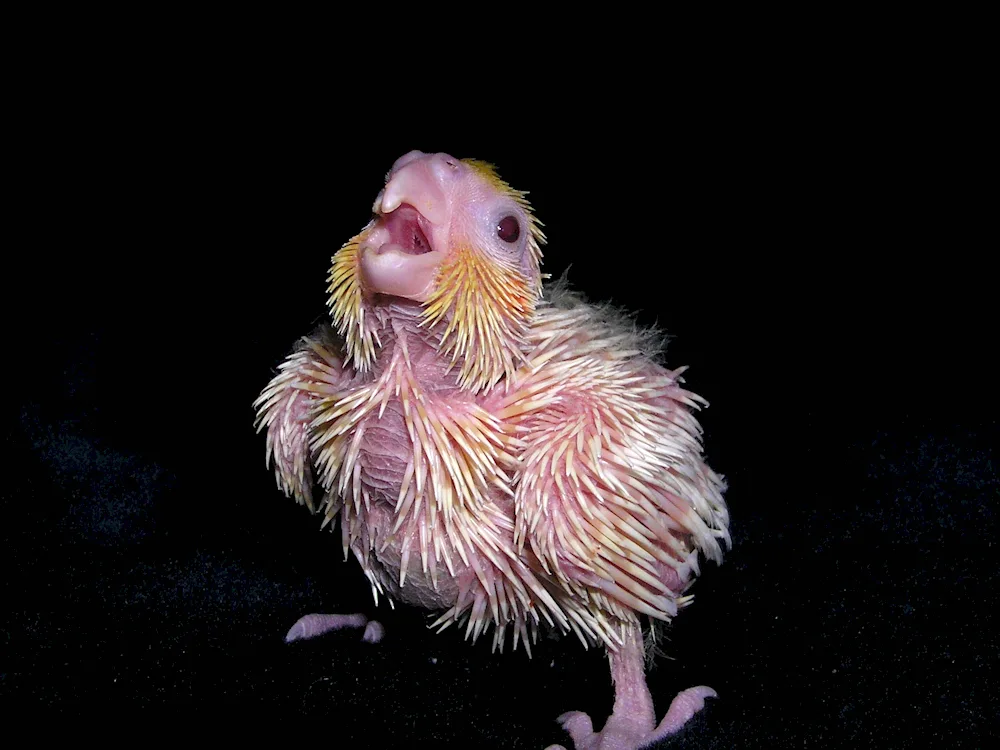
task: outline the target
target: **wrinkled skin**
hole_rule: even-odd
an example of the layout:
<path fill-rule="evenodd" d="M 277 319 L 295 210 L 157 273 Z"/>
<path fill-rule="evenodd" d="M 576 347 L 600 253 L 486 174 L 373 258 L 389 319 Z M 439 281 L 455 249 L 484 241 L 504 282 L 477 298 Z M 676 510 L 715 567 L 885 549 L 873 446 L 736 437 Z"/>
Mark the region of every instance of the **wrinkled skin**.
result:
<path fill-rule="evenodd" d="M 508 628 L 528 649 L 540 627 L 553 627 L 609 649 L 615 689 L 614 711 L 599 733 L 585 714 L 571 712 L 559 718 L 578 750 L 632 750 L 678 730 L 715 692 L 702 686 L 680 693 L 658 725 L 645 679 L 640 615 L 668 622 L 687 601 L 683 594 L 697 573 L 699 553 L 718 562 L 729 535 L 722 480 L 704 464 L 694 411 L 702 402 L 681 386 L 680 371 L 667 371 L 642 349 L 649 343 L 610 313 L 559 291 L 542 292 L 540 265 L 543 236 L 523 196 L 502 182 L 487 164 L 412 151 L 396 162 L 374 204 L 373 221 L 334 256 L 330 290 L 331 323 L 302 340 L 256 403 L 280 489 L 340 525 L 344 554 L 353 552 L 378 594 L 441 613 L 437 626 L 463 625 L 474 638 L 492 628 L 494 646 L 502 649 Z M 378 641 L 382 627 L 361 615 L 306 615 L 288 633 L 291 641 L 343 627 L 366 627 L 365 640 Z M 312 497 L 316 482 L 324 490 L 321 504 Z"/>

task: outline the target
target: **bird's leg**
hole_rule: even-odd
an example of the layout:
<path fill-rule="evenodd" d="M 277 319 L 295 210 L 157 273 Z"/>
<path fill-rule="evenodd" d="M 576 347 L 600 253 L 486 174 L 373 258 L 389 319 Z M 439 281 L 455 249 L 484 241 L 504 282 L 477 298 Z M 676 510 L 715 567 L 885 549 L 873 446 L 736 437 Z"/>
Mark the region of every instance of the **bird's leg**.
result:
<path fill-rule="evenodd" d="M 297 640 L 313 638 L 334 630 L 346 628 L 365 628 L 362 638 L 366 643 L 378 643 L 384 635 L 384 628 L 380 623 L 374 620 L 370 620 L 363 614 L 338 615 L 334 614 L 309 614 L 302 617 L 294 624 L 285 637 L 286 643 Z"/>
<path fill-rule="evenodd" d="M 559 717 L 559 722 L 570 735 L 577 750 L 636 750 L 676 732 L 703 706 L 705 697 L 716 697 L 715 690 L 703 686 L 686 689 L 675 697 L 663 721 L 657 726 L 652 698 L 646 683 L 644 671 L 644 653 L 641 634 L 638 628 L 630 628 L 623 647 L 610 655 L 612 676 L 615 689 L 615 699 L 613 712 L 600 732 L 594 732 L 590 716 L 581 712 L 569 712 Z M 549 750 L 561 747 L 551 746 Z"/>

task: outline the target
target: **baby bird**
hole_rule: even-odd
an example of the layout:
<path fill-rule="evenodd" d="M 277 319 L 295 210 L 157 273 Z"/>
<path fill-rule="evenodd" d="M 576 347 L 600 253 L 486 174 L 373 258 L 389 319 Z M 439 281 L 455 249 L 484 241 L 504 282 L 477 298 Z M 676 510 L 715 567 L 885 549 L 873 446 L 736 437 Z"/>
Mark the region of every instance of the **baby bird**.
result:
<path fill-rule="evenodd" d="M 584 645 L 602 645 L 608 652 L 615 689 L 614 711 L 599 733 L 579 711 L 558 717 L 578 750 L 632 750 L 675 731 L 715 693 L 704 686 L 683 691 L 658 725 L 646 681 L 643 623 L 669 622 L 690 599 L 685 592 L 699 571 L 699 553 L 718 564 L 730 542 L 723 480 L 704 463 L 696 411 L 707 402 L 682 387 L 681 370 L 666 370 L 655 360 L 656 338 L 607 306 L 590 305 L 560 284 L 544 286 L 541 264 L 545 236 L 523 192 L 514 190 L 485 162 L 414 151 L 396 161 L 374 203 L 372 221 L 333 256 L 328 288 L 331 322 L 303 339 L 256 401 L 258 430 L 267 430 L 267 452 L 281 490 L 331 523 L 339 518 L 344 555 L 354 553 L 377 595 L 437 611 L 434 627 L 464 626 L 467 638 L 492 632 L 493 647 L 502 651 L 508 631 L 529 651 L 541 627 L 574 633 Z M 310 637 L 335 627 L 366 625 L 361 615 L 306 615 L 287 638 Z M 369 622 L 366 640 L 379 638 L 378 624 Z"/>

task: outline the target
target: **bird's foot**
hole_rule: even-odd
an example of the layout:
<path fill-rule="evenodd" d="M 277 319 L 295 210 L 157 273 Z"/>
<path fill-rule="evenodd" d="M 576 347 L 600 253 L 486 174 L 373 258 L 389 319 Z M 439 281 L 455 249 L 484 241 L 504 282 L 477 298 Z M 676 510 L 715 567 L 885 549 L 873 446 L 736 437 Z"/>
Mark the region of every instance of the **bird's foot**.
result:
<path fill-rule="evenodd" d="M 571 737 L 576 750 L 637 750 L 679 731 L 692 716 L 704 707 L 705 698 L 718 696 L 714 690 L 705 686 L 697 686 L 683 691 L 675 697 L 664 719 L 654 728 L 651 720 L 640 710 L 637 716 L 629 712 L 614 712 L 605 724 L 601 732 L 594 732 L 591 718 L 583 712 L 569 712 L 560 716 L 558 721 Z M 546 750 L 565 750 L 561 745 L 552 745 Z"/>
<path fill-rule="evenodd" d="M 346 628 L 364 628 L 363 641 L 370 643 L 378 643 L 384 635 L 384 628 L 380 623 L 374 620 L 370 620 L 363 614 L 340 615 L 332 614 L 309 614 L 300 618 L 292 627 L 285 636 L 286 643 L 302 639 L 310 639 L 324 634 L 331 631 Z"/>

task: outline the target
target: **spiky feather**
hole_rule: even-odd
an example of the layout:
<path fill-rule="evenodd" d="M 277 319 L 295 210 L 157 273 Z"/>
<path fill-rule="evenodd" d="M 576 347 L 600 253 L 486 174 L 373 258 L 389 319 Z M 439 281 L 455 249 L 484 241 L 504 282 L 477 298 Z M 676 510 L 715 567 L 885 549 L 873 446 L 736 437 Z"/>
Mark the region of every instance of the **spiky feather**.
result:
<path fill-rule="evenodd" d="M 680 371 L 664 371 L 627 346 L 634 333 L 603 324 L 598 309 L 580 303 L 567 309 L 543 308 L 529 334 L 532 354 L 497 414 L 526 438 L 517 476 L 515 540 L 521 550 L 527 543 L 553 577 L 576 596 L 588 596 L 619 618 L 628 619 L 629 609 L 663 620 L 676 615 L 678 598 L 696 570 L 698 552 L 720 563 L 723 545 L 728 543 L 728 514 L 722 498 L 723 481 L 701 462 L 700 428 L 690 412 L 705 402 L 681 387 Z M 681 590 L 668 588 L 666 577 Z M 665 577 L 665 566 L 675 571 Z"/>
<path fill-rule="evenodd" d="M 471 582 L 433 624 L 442 629 L 460 623 L 473 640 L 492 626 L 496 648 L 510 625 L 518 642 L 530 642 L 540 621 L 577 634 L 584 644 L 602 642 L 613 650 L 623 639 L 622 626 L 635 627 L 637 612 L 659 619 L 671 619 L 683 598 L 664 584 L 663 571 L 670 568 L 682 590 L 696 571 L 698 551 L 717 561 L 729 536 L 721 480 L 700 462 L 699 428 L 690 411 L 704 402 L 681 387 L 679 373 L 661 370 L 633 348 L 635 332 L 608 323 L 598 308 L 565 299 L 563 308 L 544 302 L 524 337 L 532 355 L 512 374 L 510 390 L 489 400 L 428 390 L 414 372 L 405 334 L 395 339 L 388 362 L 376 379 L 350 380 L 310 347 L 311 367 L 295 356 L 297 384 L 313 396 L 309 433 L 321 484 L 327 489 L 324 510 L 327 523 L 340 516 L 345 556 L 353 548 L 371 582 L 374 595 L 398 595 L 413 570 L 430 579 L 436 589 L 440 578 L 472 570 Z M 365 430 L 378 425 L 389 403 L 401 412 L 412 451 L 393 503 L 394 523 L 381 538 L 368 532 L 371 498 L 362 479 Z M 388 579 L 372 558 L 389 544 L 400 544 L 402 563 L 398 579 Z M 494 498 L 515 495 L 513 518 L 504 514 Z M 271 409 L 277 392 L 273 386 L 261 407 Z"/>
<path fill-rule="evenodd" d="M 460 386 L 473 392 L 489 392 L 503 377 L 510 378 L 519 364 L 524 361 L 525 333 L 534 315 L 538 291 L 517 265 L 486 257 L 473 247 L 463 247 L 456 250 L 440 269 L 433 294 L 424 307 L 422 326 L 444 325 L 440 353 L 450 358 L 452 364 L 461 363 L 458 381 Z"/>
<path fill-rule="evenodd" d="M 379 342 L 376 322 L 371 315 L 366 316 L 366 306 L 361 285 L 359 267 L 359 246 L 362 235 L 357 235 L 346 243 L 333 257 L 331 269 L 328 279 L 328 306 L 336 329 L 343 338 L 346 350 L 345 363 L 352 364 L 361 373 L 367 372 L 374 361 Z"/>

